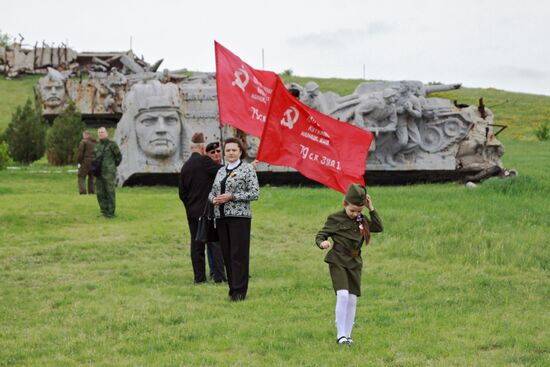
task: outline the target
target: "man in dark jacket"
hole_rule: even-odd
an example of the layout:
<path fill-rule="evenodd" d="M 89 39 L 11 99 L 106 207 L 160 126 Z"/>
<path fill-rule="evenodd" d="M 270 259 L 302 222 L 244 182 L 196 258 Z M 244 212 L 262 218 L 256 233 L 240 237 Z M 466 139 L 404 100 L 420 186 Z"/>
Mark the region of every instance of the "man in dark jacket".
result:
<path fill-rule="evenodd" d="M 191 258 L 193 267 L 195 283 L 202 283 L 206 281 L 205 264 L 205 244 L 195 240 L 198 224 L 198 219 L 203 213 L 208 202 L 208 195 L 211 189 L 215 177 L 220 165 L 216 164 L 212 159 L 205 155 L 204 137 L 202 133 L 195 133 L 192 138 L 191 149 L 192 153 L 190 157 L 183 166 L 181 170 L 179 184 L 179 196 L 185 207 L 191 238 Z M 214 258 L 214 281 L 218 283 L 223 281 L 225 277 L 222 253 L 218 243 L 208 243 Z"/>
<path fill-rule="evenodd" d="M 90 170 L 90 165 L 94 158 L 94 149 L 96 141 L 88 131 L 83 131 L 83 138 L 79 145 L 78 150 L 77 160 L 78 166 L 78 181 L 79 191 L 81 195 L 88 194 L 95 194 L 94 176 Z M 88 179 L 87 192 L 86 189 L 86 176 Z"/>
<path fill-rule="evenodd" d="M 115 142 L 108 139 L 108 133 L 105 127 L 100 127 L 98 130 L 98 136 L 100 140 L 96 145 L 94 151 L 96 160 L 98 158 L 102 159 L 101 169 L 101 173 L 96 179 L 96 189 L 98 201 L 102 215 L 107 218 L 111 218 L 114 216 L 116 207 L 115 198 L 115 184 L 117 167 L 120 163 L 122 159 L 122 156 L 118 146 Z"/>

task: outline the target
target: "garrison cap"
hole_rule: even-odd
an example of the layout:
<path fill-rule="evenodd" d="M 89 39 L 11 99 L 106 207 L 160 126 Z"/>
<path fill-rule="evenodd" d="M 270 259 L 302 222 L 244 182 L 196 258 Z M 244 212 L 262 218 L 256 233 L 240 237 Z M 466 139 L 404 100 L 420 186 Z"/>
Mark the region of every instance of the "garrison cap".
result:
<path fill-rule="evenodd" d="M 345 195 L 345 199 L 348 203 L 359 206 L 364 206 L 366 203 L 366 197 L 367 191 L 366 187 L 362 186 L 358 184 L 351 184 L 348 188 L 348 189 Z"/>

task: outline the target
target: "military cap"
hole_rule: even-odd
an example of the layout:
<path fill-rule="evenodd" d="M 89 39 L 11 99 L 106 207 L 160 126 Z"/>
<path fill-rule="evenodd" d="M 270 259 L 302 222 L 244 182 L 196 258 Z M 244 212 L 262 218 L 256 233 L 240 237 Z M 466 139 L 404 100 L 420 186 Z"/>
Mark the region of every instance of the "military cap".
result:
<path fill-rule="evenodd" d="M 207 143 L 205 150 L 207 152 L 213 151 L 214 150 L 220 147 L 220 143 L 218 142 L 212 142 L 208 144 Z"/>
<path fill-rule="evenodd" d="M 198 132 L 193 135 L 191 141 L 193 142 L 191 143 L 198 144 L 203 143 L 205 142 L 203 133 L 202 132 Z"/>
<path fill-rule="evenodd" d="M 366 187 L 362 186 L 358 184 L 351 184 L 348 188 L 348 189 L 345 195 L 345 199 L 348 203 L 359 206 L 362 206 L 366 204 L 366 197 L 367 191 Z"/>

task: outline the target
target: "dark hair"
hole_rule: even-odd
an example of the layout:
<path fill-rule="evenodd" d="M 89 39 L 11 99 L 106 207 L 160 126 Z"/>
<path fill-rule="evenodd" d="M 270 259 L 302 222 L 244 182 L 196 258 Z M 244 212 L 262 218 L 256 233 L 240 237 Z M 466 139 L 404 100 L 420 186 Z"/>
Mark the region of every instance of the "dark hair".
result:
<path fill-rule="evenodd" d="M 247 156 L 245 148 L 244 150 L 244 145 L 242 141 L 240 139 L 233 137 L 229 137 L 231 138 L 227 138 L 224 142 L 224 148 L 225 150 L 225 145 L 229 143 L 234 143 L 238 145 L 240 150 L 241 150 L 241 154 L 240 159 L 245 159 Z"/>

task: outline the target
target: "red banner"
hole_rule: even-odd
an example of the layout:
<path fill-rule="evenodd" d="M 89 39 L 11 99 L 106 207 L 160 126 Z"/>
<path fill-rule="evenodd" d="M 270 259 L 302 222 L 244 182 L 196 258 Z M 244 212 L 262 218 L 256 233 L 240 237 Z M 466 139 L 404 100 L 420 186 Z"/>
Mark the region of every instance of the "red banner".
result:
<path fill-rule="evenodd" d="M 251 67 L 220 44 L 215 42 L 217 92 L 220 122 L 233 126 L 249 134 L 260 137 L 262 132 L 271 100 L 271 96 L 278 77 L 274 72 L 257 70 Z"/>
<path fill-rule="evenodd" d="M 293 167 L 305 176 L 336 190 L 344 193 L 352 182 L 364 185 L 364 174 L 368 152 L 373 137 L 372 133 L 344 122 L 339 121 L 310 108 L 291 95 L 286 89 L 283 83 L 278 79 L 260 144 L 257 159 L 264 162 L 276 165 Z"/>

